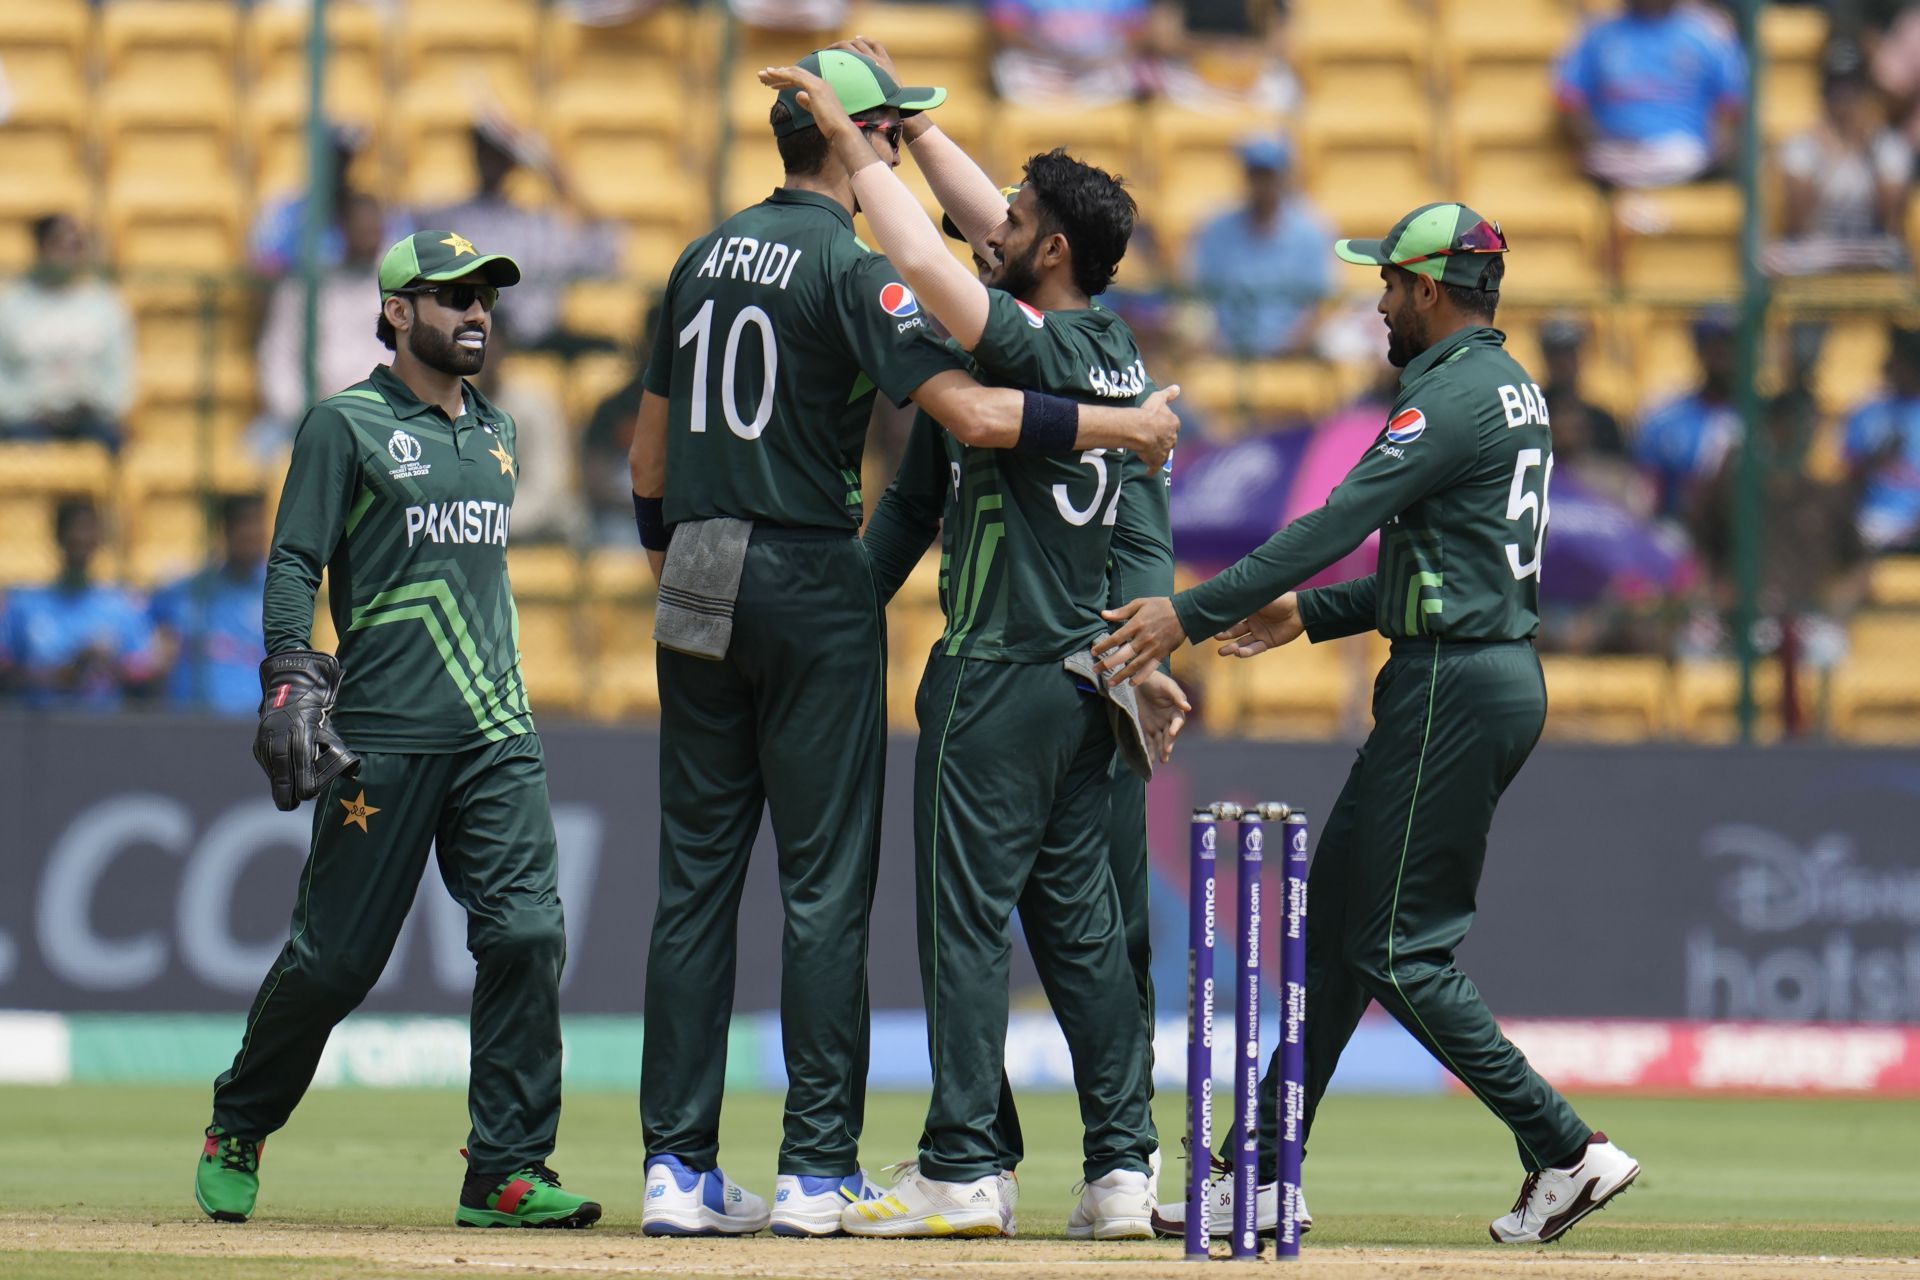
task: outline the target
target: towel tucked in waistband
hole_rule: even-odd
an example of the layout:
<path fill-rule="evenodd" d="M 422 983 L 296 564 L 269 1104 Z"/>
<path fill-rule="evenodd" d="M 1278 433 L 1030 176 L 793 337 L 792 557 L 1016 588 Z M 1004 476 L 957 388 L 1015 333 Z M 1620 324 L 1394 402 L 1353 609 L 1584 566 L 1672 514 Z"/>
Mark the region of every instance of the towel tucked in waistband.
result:
<path fill-rule="evenodd" d="M 1085 680 L 1103 695 L 1119 755 L 1130 770 L 1143 781 L 1151 781 L 1154 763 L 1140 719 L 1137 691 L 1130 683 L 1110 685 L 1106 675 L 1098 670 L 1092 648 L 1070 654 L 1061 664 L 1067 671 Z"/>
<path fill-rule="evenodd" d="M 726 656 L 731 637 L 734 609 L 753 523 L 730 516 L 682 522 L 675 526 L 660 580 L 653 635 L 658 644 L 696 657 L 718 660 Z"/>

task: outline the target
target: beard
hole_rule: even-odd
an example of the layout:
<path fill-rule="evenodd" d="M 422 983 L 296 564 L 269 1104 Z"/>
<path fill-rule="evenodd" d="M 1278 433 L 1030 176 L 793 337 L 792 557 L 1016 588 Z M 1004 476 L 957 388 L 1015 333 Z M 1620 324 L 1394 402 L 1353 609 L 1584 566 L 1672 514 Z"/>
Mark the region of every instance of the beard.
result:
<path fill-rule="evenodd" d="M 417 322 L 409 332 L 407 340 L 410 353 L 423 364 L 439 372 L 458 377 L 472 376 L 481 372 L 485 362 L 485 346 L 470 348 L 460 346 L 453 335 Z M 454 333 L 477 332 L 462 324 Z"/>
<path fill-rule="evenodd" d="M 1396 316 L 1388 316 L 1388 330 L 1389 334 L 1387 356 L 1389 364 L 1395 368 L 1404 368 L 1424 351 L 1427 345 L 1424 334 L 1414 334 L 1415 320 L 1411 314 L 1403 313 Z"/>
<path fill-rule="evenodd" d="M 1019 258 L 1003 258 L 998 267 L 985 282 L 990 287 L 1000 289 L 1019 299 L 1026 299 L 1037 289 L 1039 282 L 1035 261 L 1038 248 L 1037 244 L 1030 247 L 1026 254 Z"/>

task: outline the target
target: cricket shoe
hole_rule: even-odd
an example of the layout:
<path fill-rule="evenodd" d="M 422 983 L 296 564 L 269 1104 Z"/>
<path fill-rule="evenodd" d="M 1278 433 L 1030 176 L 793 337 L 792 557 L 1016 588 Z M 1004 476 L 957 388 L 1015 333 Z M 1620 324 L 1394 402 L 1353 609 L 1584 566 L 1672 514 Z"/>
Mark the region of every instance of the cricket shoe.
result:
<path fill-rule="evenodd" d="M 1212 1157 L 1206 1192 L 1209 1235 L 1224 1238 L 1233 1230 L 1234 1183 L 1231 1165 L 1216 1156 Z M 1256 1231 L 1261 1236 L 1276 1236 L 1279 1222 L 1280 1189 L 1277 1181 L 1258 1185 L 1256 1199 Z M 1158 1202 L 1151 1221 L 1155 1233 L 1165 1238 L 1185 1235 L 1186 1202 L 1183 1194 L 1178 1200 Z M 1312 1219 L 1302 1188 L 1299 1194 L 1296 1222 L 1299 1233 L 1303 1235 L 1312 1229 Z"/>
<path fill-rule="evenodd" d="M 1009 1239 L 1017 1237 L 1017 1227 L 1016 1212 L 1019 1190 L 1019 1184 L 1017 1174 L 1014 1170 L 1009 1169 L 999 1172 L 1002 1215 L 1002 1235 Z"/>
<path fill-rule="evenodd" d="M 862 1169 L 854 1174 L 842 1177 L 782 1174 L 778 1176 L 771 1218 L 771 1229 L 774 1235 L 792 1237 L 821 1237 L 842 1235 L 841 1214 L 850 1203 L 881 1198 L 886 1193 Z"/>
<path fill-rule="evenodd" d="M 1150 1174 L 1126 1169 L 1116 1169 L 1101 1177 L 1081 1184 L 1081 1198 L 1069 1215 L 1065 1233 L 1069 1239 L 1084 1240 L 1152 1239 L 1154 1234 L 1152 1219 L 1156 1207 Z"/>
<path fill-rule="evenodd" d="M 852 1236 L 904 1238 L 1002 1236 L 1005 1230 L 1003 1218 L 1002 1177 L 997 1173 L 965 1182 L 946 1182 L 927 1177 L 914 1161 L 904 1165 L 896 1182 L 879 1198 L 850 1204 L 842 1211 L 842 1228 Z"/>
<path fill-rule="evenodd" d="M 754 1234 L 768 1227 L 771 1216 L 766 1202 L 737 1185 L 719 1169 L 698 1172 L 688 1169 L 677 1156 L 660 1154 L 647 1161 L 645 1197 L 642 1210 L 642 1233 L 652 1236 L 718 1236 Z"/>
<path fill-rule="evenodd" d="M 258 1190 L 258 1173 L 264 1141 L 251 1142 L 232 1136 L 215 1125 L 205 1130 L 203 1150 L 196 1169 L 195 1198 L 200 1208 L 215 1221 L 245 1223 L 253 1212 Z"/>
<path fill-rule="evenodd" d="M 602 1216 L 601 1204 L 563 1189 L 557 1176 L 543 1161 L 536 1161 L 511 1173 L 501 1174 L 469 1169 L 460 1194 L 455 1223 L 461 1227 L 571 1229 L 589 1227 Z"/>
<path fill-rule="evenodd" d="M 1601 1208 L 1630 1185 L 1640 1173 L 1640 1164 L 1596 1131 L 1578 1162 L 1570 1168 L 1547 1168 L 1528 1174 L 1511 1212 L 1490 1224 L 1490 1236 L 1498 1243 L 1548 1243 L 1560 1237 L 1587 1215 Z"/>

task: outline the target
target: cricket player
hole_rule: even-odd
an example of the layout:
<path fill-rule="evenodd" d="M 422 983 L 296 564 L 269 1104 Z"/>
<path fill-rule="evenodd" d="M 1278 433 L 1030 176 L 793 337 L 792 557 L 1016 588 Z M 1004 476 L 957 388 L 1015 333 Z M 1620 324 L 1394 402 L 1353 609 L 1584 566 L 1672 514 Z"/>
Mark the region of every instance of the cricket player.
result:
<path fill-rule="evenodd" d="M 506 559 L 517 474 L 516 425 L 466 380 L 482 368 L 498 291 L 521 280 L 517 264 L 447 230 L 417 232 L 391 247 L 380 266 L 378 336 L 394 353 L 393 364 L 312 407 L 299 427 L 276 519 L 264 591 L 263 696 L 255 751 L 282 811 L 314 798 L 313 835 L 286 944 L 260 986 L 233 1066 L 218 1078 L 195 1187 L 198 1205 L 215 1220 L 244 1222 L 254 1210 L 263 1141 L 282 1126 L 310 1083 L 331 1029 L 361 1002 L 384 968 L 433 849 L 445 887 L 468 912 L 468 945 L 478 965 L 472 1006 L 469 1165 L 454 1220 L 461 1226 L 587 1227 L 601 1216 L 601 1205 L 565 1190 L 548 1165 L 560 1114 L 561 1056 L 558 992 L 565 947 L 545 765 L 521 677 Z M 323 570 L 339 640 L 338 657 L 311 650 L 310 626 Z"/>
<path fill-rule="evenodd" d="M 1182 643 L 1215 635 L 1223 655 L 1251 657 L 1304 635 L 1316 642 L 1377 628 L 1393 644 L 1374 687 L 1374 724 L 1324 829 L 1309 879 L 1305 1120 L 1307 1127 L 1367 1002 L 1376 1000 L 1510 1129 L 1527 1175 L 1512 1210 L 1489 1226 L 1495 1242 L 1550 1242 L 1629 1186 L 1640 1165 L 1581 1119 L 1505 1037 L 1453 955 L 1471 925 L 1494 807 L 1538 741 L 1546 713 L 1545 690 L 1534 646 L 1552 459 L 1548 414 L 1538 387 L 1506 351 L 1493 321 L 1508 246 L 1498 227 L 1459 203 L 1418 207 L 1378 240 L 1340 240 L 1334 250 L 1345 261 L 1379 267 L 1390 362 L 1403 373 L 1384 431 L 1321 508 L 1298 519 L 1221 575 L 1170 598 L 1140 598 L 1107 615 L 1118 623 L 1105 659 L 1115 678 L 1137 677 Z M 1379 570 L 1367 578 L 1297 593 L 1292 588 L 1337 560 L 1379 529 Z M 1261 1110 L 1261 1182 L 1275 1181 L 1278 1107 L 1271 1063 Z M 1231 1220 L 1231 1183 L 1210 1200 L 1218 1222 Z M 1176 1229 L 1182 1215 L 1162 1213 L 1162 1223 Z"/>
<path fill-rule="evenodd" d="M 1007 1230 L 1008 1147 L 1000 1127 L 1012 913 L 1016 909 L 1073 1057 L 1083 1119 L 1085 1190 L 1067 1225 L 1071 1237 L 1134 1238 L 1151 1236 L 1150 1038 L 1145 1033 L 1106 847 L 1116 738 L 1102 690 L 1062 667 L 1102 632 L 1111 545 L 1131 517 L 1128 489 L 1165 487 L 1158 469 L 1120 452 L 1074 450 L 1060 431 L 1044 452 L 981 448 L 938 428 L 937 412 L 917 419 L 898 478 L 881 502 L 865 538 L 883 597 L 892 595 L 925 550 L 944 515 L 946 629 L 927 665 L 917 700 L 921 734 L 916 770 L 916 897 L 934 1087 L 919 1158 L 881 1198 L 850 1203 L 841 1216 L 849 1234 L 880 1236 L 994 1235 Z M 953 258 L 904 186 L 863 147 L 854 124 L 828 102 L 812 109 L 890 261 L 987 378 L 1086 398 L 1138 403 L 1153 390 L 1126 324 L 1091 301 L 1108 285 L 1132 230 L 1134 203 L 1118 181 L 1059 152 L 1032 158 L 1012 204 L 974 166 L 921 161 L 938 193 L 966 173 L 974 197 L 953 199 L 956 224 L 982 213 L 983 258 L 998 265 L 984 285 Z M 803 68 L 777 68 L 761 77 L 807 104 L 830 98 L 826 84 Z"/>
<path fill-rule="evenodd" d="M 877 1193 L 858 1168 L 869 1033 L 867 955 L 884 759 L 884 626 L 867 550 L 859 539 L 861 453 L 875 394 L 919 405 L 969 442 L 1020 449 L 1041 430 L 1049 447 L 1169 450 L 1178 425 L 1164 399 L 1139 409 L 982 386 L 932 333 L 917 300 L 889 263 L 853 236 L 854 187 L 807 107 L 790 91 L 776 100 L 770 119 L 786 175 L 781 188 L 689 246 L 672 272 L 644 390 L 631 462 L 641 540 L 661 565 L 661 608 L 712 645 L 663 641 L 657 657 L 662 704 L 660 896 L 648 953 L 641 1106 L 648 1172 L 642 1227 L 648 1234 L 838 1234 L 846 1203 Z M 789 1089 L 773 1207 L 726 1178 L 717 1161 L 727 1030 L 732 1005 L 739 896 L 763 809 L 771 809 L 785 909 L 781 1016 Z M 904 88 L 868 58 L 830 49 L 804 59 L 868 160 L 889 167 L 899 162 L 901 118 L 943 101 L 939 88 Z"/>

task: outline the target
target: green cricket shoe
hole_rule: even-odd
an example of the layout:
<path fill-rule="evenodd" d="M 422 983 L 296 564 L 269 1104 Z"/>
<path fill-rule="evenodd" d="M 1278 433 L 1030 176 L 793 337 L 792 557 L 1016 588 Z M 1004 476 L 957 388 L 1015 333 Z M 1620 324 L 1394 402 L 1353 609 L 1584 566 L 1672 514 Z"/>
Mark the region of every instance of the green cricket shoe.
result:
<path fill-rule="evenodd" d="M 202 1154 L 196 1168 L 195 1197 L 200 1208 L 214 1221 L 244 1223 L 252 1213 L 258 1193 L 258 1173 L 264 1141 L 251 1142 L 232 1136 L 215 1125 L 206 1130 Z"/>
<path fill-rule="evenodd" d="M 460 1227 L 585 1228 L 602 1217 L 602 1205 L 562 1189 L 558 1176 L 542 1162 L 535 1162 L 508 1175 L 488 1174 L 470 1170 L 464 1182 L 455 1221 Z"/>

